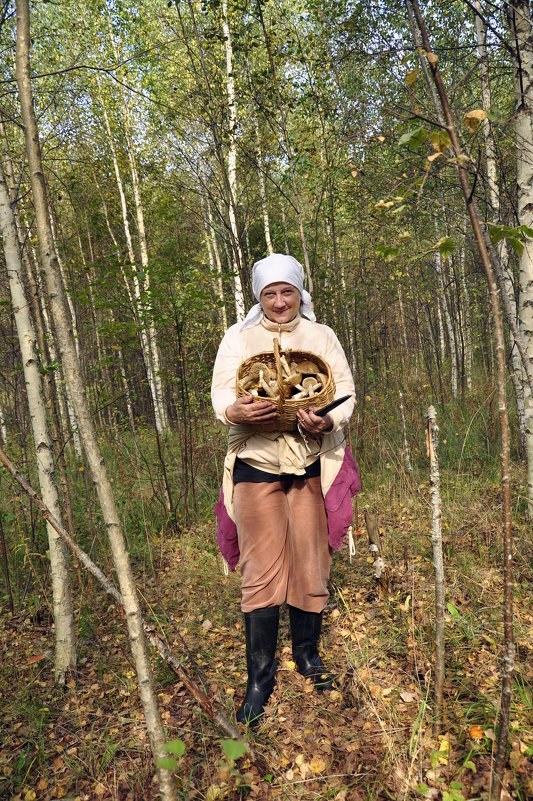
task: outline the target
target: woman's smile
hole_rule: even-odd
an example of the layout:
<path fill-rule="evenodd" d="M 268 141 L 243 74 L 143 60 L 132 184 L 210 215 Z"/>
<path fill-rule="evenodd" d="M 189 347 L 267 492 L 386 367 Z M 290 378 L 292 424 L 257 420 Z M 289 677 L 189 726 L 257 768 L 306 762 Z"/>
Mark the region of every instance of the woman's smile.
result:
<path fill-rule="evenodd" d="M 301 297 L 298 289 L 290 284 L 281 282 L 277 282 L 266 286 L 261 293 L 260 300 L 263 310 L 267 318 L 276 323 L 281 324 L 289 322 L 295 318 L 299 310 Z"/>

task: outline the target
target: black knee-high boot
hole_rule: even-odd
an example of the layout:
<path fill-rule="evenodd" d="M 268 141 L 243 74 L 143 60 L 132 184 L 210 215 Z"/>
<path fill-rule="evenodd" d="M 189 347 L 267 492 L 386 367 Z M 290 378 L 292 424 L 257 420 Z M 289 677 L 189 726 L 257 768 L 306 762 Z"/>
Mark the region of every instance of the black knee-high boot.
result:
<path fill-rule="evenodd" d="M 311 678 L 318 690 L 331 690 L 333 686 L 333 676 L 324 666 L 318 653 L 318 644 L 320 637 L 322 621 L 322 613 L 307 612 L 289 605 L 290 624 L 292 639 L 292 649 L 293 657 L 299 672 L 306 677 Z"/>
<path fill-rule="evenodd" d="M 238 721 L 251 727 L 256 726 L 264 712 L 264 707 L 270 696 L 274 686 L 277 664 L 275 658 L 278 632 L 279 616 L 279 606 L 254 610 L 244 614 L 246 634 L 246 648 L 248 681 L 246 695 L 242 705 L 236 715 Z"/>

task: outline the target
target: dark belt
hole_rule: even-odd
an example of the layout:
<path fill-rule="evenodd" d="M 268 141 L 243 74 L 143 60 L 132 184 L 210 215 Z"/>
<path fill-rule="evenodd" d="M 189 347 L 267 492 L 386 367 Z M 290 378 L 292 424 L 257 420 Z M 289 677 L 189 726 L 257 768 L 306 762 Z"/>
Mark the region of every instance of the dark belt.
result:
<path fill-rule="evenodd" d="M 279 481 L 302 479 L 307 479 L 320 476 L 320 458 L 307 467 L 303 475 L 287 474 L 280 475 L 266 472 L 251 466 L 237 457 L 235 463 L 233 475 L 233 481 L 234 485 L 245 482 L 250 483 L 271 483 Z"/>

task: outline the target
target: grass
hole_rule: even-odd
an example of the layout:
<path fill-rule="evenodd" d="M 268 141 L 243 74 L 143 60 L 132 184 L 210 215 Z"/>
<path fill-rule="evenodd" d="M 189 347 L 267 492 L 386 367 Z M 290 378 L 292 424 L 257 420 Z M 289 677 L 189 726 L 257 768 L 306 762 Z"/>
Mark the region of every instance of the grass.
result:
<path fill-rule="evenodd" d="M 335 799 L 339 801 L 409 801 L 423 797 L 422 787 L 436 788 L 442 800 L 476 799 L 486 795 L 497 723 L 501 653 L 501 519 L 495 409 L 484 395 L 439 410 L 444 534 L 447 583 L 445 722 L 440 739 L 432 731 L 433 594 L 429 496 L 422 410 L 414 392 L 405 391 L 405 401 L 413 474 L 407 473 L 401 451 L 402 438 L 395 420 L 386 421 L 387 399 L 378 397 L 365 405 L 366 427 L 351 434 L 366 445 L 358 455 L 363 480 L 358 526 L 364 531 L 351 564 L 345 551 L 334 559 L 322 643 L 325 660 L 338 674 L 338 690 L 320 696 L 292 669 L 288 625 L 284 611 L 280 627 L 278 681 L 261 728 L 249 737 L 259 758 L 254 763 L 247 756 L 227 768 L 217 732 L 167 666 L 154 656 L 154 670 L 166 732 L 184 741 L 186 750 L 178 765 L 180 799 Z M 30 658 L 53 649 L 44 526 L 38 521 L 34 547 L 29 544 L 30 515 L 25 499 L 4 494 L 1 501 L 18 607 L 15 616 L 0 615 L 0 672 L 1 702 L 0 797 L 20 801 L 33 791 L 44 801 L 62 797 L 148 801 L 158 795 L 122 615 L 81 571 L 73 572 L 80 667 L 65 690 L 54 689 L 50 658 L 33 663 Z M 206 427 L 206 447 L 198 448 L 197 523 L 184 530 L 183 517 L 169 518 L 162 504 L 154 445 L 149 433 L 140 431 L 141 463 L 131 447 L 106 453 L 147 619 L 160 631 L 196 678 L 232 719 L 246 682 L 238 574 L 223 575 L 215 541 L 211 508 L 217 497 L 224 442 L 219 432 Z M 505 782 L 512 799 L 533 798 L 533 703 L 533 618 L 531 610 L 533 536 L 524 517 L 522 471 L 515 459 L 513 474 L 516 553 L 516 660 L 509 767 Z M 84 472 L 71 463 L 77 538 L 108 574 L 113 573 L 93 492 Z M 377 598 L 362 517 L 365 507 L 377 512 L 392 578 L 389 597 Z M 167 466 L 175 496 L 181 480 L 179 450 L 171 434 L 164 446 Z M 36 575 L 23 609 L 20 604 L 30 562 Z M 469 734 L 473 726 L 482 727 L 479 741 Z"/>

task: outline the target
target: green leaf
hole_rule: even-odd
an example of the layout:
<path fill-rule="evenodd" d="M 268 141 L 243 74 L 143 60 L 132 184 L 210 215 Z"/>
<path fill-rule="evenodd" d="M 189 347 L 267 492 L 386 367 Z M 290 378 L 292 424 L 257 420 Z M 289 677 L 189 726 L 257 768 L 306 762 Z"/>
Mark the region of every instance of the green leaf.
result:
<path fill-rule="evenodd" d="M 449 602 L 447 604 L 447 609 L 450 614 L 453 618 L 457 620 L 461 617 L 459 610 L 455 606 L 453 603 Z"/>
<path fill-rule="evenodd" d="M 156 761 L 158 766 L 166 770 L 173 771 L 177 768 L 177 764 L 176 760 L 169 757 L 159 757 Z"/>
<path fill-rule="evenodd" d="M 443 258 L 448 258 L 453 252 L 456 246 L 456 244 L 452 237 L 443 237 L 438 241 L 437 246 Z"/>
<path fill-rule="evenodd" d="M 524 245 L 522 241 L 513 237 L 507 237 L 508 242 L 511 247 L 517 256 L 521 256 L 524 250 Z"/>
<path fill-rule="evenodd" d="M 428 793 L 429 789 L 428 785 L 422 782 L 416 787 L 416 791 L 420 794 L 424 796 Z"/>
<path fill-rule="evenodd" d="M 429 134 L 429 139 L 435 151 L 439 153 L 443 153 L 451 147 L 451 142 L 450 137 L 447 131 L 441 130 L 433 131 Z"/>
<path fill-rule="evenodd" d="M 522 224 L 523 225 L 518 226 L 518 230 L 522 231 L 525 235 L 525 236 L 529 238 L 533 238 L 533 229 L 526 225 Z"/>
<path fill-rule="evenodd" d="M 385 262 L 389 262 L 394 260 L 398 256 L 399 252 L 398 248 L 392 246 L 382 245 L 378 245 L 376 249 L 376 255 L 377 255 L 383 258 Z"/>
<path fill-rule="evenodd" d="M 424 143 L 428 137 L 428 133 L 426 129 L 422 127 L 419 127 L 408 132 L 401 136 L 398 142 L 399 145 L 407 145 L 412 150 L 419 148 Z"/>
<path fill-rule="evenodd" d="M 185 744 L 182 740 L 178 738 L 170 741 L 163 744 L 162 749 L 167 752 L 171 753 L 177 756 L 183 756 L 185 752 L 186 748 Z"/>
<path fill-rule="evenodd" d="M 240 740 L 225 739 L 221 741 L 222 749 L 227 759 L 235 761 L 243 756 L 249 748 L 244 741 Z"/>

